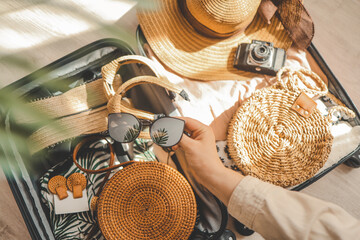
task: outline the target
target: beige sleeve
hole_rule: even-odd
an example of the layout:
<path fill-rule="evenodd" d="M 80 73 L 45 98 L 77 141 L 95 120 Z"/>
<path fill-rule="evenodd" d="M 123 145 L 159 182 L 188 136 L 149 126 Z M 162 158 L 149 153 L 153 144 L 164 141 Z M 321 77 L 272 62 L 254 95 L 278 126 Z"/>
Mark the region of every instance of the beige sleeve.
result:
<path fill-rule="evenodd" d="M 229 214 L 251 229 L 262 235 L 266 239 L 360 239 L 360 221 L 353 217 L 337 205 L 314 198 L 303 193 L 287 190 L 270 184 L 249 176 L 246 176 L 238 185 L 232 193 L 228 206 Z"/>

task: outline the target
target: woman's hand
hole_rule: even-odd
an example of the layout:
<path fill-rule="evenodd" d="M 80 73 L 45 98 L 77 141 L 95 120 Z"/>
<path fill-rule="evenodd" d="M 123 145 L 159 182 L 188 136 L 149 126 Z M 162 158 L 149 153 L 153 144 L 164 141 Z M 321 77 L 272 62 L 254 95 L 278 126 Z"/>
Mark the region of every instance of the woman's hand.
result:
<path fill-rule="evenodd" d="M 181 140 L 178 145 L 179 148 L 184 151 L 187 160 L 187 164 L 191 170 L 195 173 L 194 176 L 200 184 L 204 180 L 206 180 L 206 176 L 216 170 L 225 168 L 221 162 L 218 156 L 216 148 L 215 138 L 213 132 L 211 128 L 194 119 L 183 117 L 180 118 L 185 120 L 185 131 L 189 133 L 191 137 L 184 134 Z"/>
<path fill-rule="evenodd" d="M 202 184 L 204 186 L 226 204 L 227 204 L 230 197 L 234 189 L 244 176 L 230 169 L 225 168 L 218 156 L 216 148 L 215 138 L 211 128 L 194 119 L 185 117 L 179 117 L 185 121 L 185 131 L 189 133 L 191 137 L 187 137 L 185 133 L 178 145 L 172 148 L 175 150 L 179 148 L 185 152 L 185 161 L 198 183 Z"/>

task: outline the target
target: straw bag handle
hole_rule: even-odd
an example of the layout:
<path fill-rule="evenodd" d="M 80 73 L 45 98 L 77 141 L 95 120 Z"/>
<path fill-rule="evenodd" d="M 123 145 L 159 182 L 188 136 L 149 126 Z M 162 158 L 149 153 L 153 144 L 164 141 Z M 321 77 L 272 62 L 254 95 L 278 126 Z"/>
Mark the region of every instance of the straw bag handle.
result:
<path fill-rule="evenodd" d="M 284 89 L 288 89 L 295 92 L 303 92 L 314 95 L 319 96 L 323 96 L 328 93 L 328 89 L 326 85 L 318 75 L 310 70 L 303 68 L 296 69 L 292 69 L 288 67 L 284 67 L 278 71 L 277 76 L 277 81 L 280 86 Z M 307 80 L 306 76 L 312 78 L 315 82 L 319 84 L 320 87 L 315 86 Z M 299 81 L 301 81 L 307 88 L 300 87 Z M 283 77 L 286 73 L 288 77 Z"/>
<path fill-rule="evenodd" d="M 130 113 L 142 119 L 155 120 L 157 116 L 145 111 L 141 111 L 134 108 L 122 100 L 123 94 L 131 88 L 140 84 L 147 83 L 155 84 L 163 87 L 170 91 L 174 92 L 182 96 L 185 100 L 189 100 L 187 93 L 176 85 L 170 82 L 166 76 L 162 72 L 162 67 L 158 65 L 154 62 L 146 57 L 134 55 L 127 55 L 119 58 L 102 67 L 103 82 L 106 96 L 109 99 L 108 104 L 108 109 L 109 113 L 114 113 L 125 112 Z M 132 63 L 140 63 L 148 66 L 154 73 L 157 77 L 151 76 L 141 76 L 135 77 L 129 80 L 124 83 L 115 91 L 113 82 L 115 78 L 117 72 L 122 65 L 130 64 Z"/>
<path fill-rule="evenodd" d="M 332 121 L 332 117 L 333 117 L 335 112 L 339 112 L 340 111 L 344 112 L 347 116 L 351 118 L 355 118 L 356 116 L 354 112 L 350 109 L 346 107 L 342 106 L 334 106 L 336 107 L 332 107 L 329 111 L 327 116 L 327 120 L 331 123 L 334 121 Z"/>
<path fill-rule="evenodd" d="M 143 111 L 134 108 L 122 100 L 122 97 L 126 91 L 140 84 L 146 83 L 150 83 L 158 85 L 170 91 L 174 92 L 178 94 L 186 100 L 189 100 L 187 93 L 176 85 L 170 82 L 167 77 L 163 74 L 162 67 L 158 65 L 150 59 L 142 56 L 132 55 L 127 55 L 114 60 L 103 67 L 102 67 L 101 71 L 103 78 L 103 82 L 106 96 L 109 100 L 108 103 L 108 107 L 109 113 L 116 113 L 123 112 L 130 113 L 138 117 L 143 119 L 154 120 L 156 119 L 156 115 Z M 124 83 L 115 91 L 113 82 L 115 78 L 117 72 L 121 66 L 132 63 L 140 63 L 145 65 L 149 67 L 154 73 L 157 77 L 151 76 L 141 76 L 135 77 L 129 80 Z"/>
<path fill-rule="evenodd" d="M 189 101 L 188 95 L 184 90 L 173 84 L 167 81 L 167 79 L 160 79 L 156 77 L 152 76 L 137 76 L 127 81 L 119 87 L 114 96 L 110 98 L 107 105 L 109 113 L 116 113 L 123 112 L 130 113 L 142 119 L 155 120 L 158 114 L 153 114 L 148 112 L 139 110 L 132 107 L 124 101 L 122 99 L 123 95 L 129 90 L 133 87 L 142 84 L 146 83 L 155 84 L 163 87 L 169 90 L 178 94 L 186 100 Z"/>
<path fill-rule="evenodd" d="M 324 96 L 328 94 L 328 89 L 326 85 L 317 74 L 311 71 L 304 68 L 299 68 L 301 69 L 294 70 L 288 67 L 283 67 L 285 68 L 281 68 L 277 74 L 277 81 L 280 86 L 285 89 L 288 89 L 295 92 L 304 92 L 315 95 L 320 96 Z M 344 106 L 335 106 L 330 109 L 327 118 L 328 122 L 332 124 L 332 118 L 335 112 L 342 111 L 351 118 L 353 118 L 357 115 L 350 109 Z M 316 87 L 309 83 L 305 76 L 311 77 L 316 82 L 320 85 L 320 88 Z M 308 89 L 301 88 L 298 83 L 299 81 L 303 82 Z M 283 78 L 284 73 L 288 75 L 288 78 Z"/>
<path fill-rule="evenodd" d="M 83 172 L 96 174 L 99 173 L 107 172 L 120 167 L 122 166 L 126 166 L 135 162 L 136 161 L 130 161 L 122 163 L 116 165 L 112 165 L 114 162 L 115 155 L 114 154 L 114 150 L 112 144 L 105 137 L 99 136 L 93 136 L 91 137 L 85 138 L 78 143 L 74 149 L 73 154 L 73 161 L 76 166 L 81 170 L 83 171 Z M 95 170 L 83 168 L 77 161 L 77 155 L 82 146 L 89 141 L 98 140 L 100 139 L 105 139 L 109 147 L 110 153 L 109 167 L 101 169 Z"/>
<path fill-rule="evenodd" d="M 138 63 L 143 64 L 149 67 L 155 75 L 163 81 L 164 81 L 164 87 L 170 89 L 175 85 L 171 84 L 163 72 L 160 66 L 156 65 L 157 64 L 150 59 L 142 56 L 134 55 L 128 55 L 120 57 L 114 60 L 102 67 L 101 72 L 106 96 L 110 99 L 111 97 L 115 95 L 114 85 L 114 80 L 117 72 L 121 66 L 134 63 Z"/>

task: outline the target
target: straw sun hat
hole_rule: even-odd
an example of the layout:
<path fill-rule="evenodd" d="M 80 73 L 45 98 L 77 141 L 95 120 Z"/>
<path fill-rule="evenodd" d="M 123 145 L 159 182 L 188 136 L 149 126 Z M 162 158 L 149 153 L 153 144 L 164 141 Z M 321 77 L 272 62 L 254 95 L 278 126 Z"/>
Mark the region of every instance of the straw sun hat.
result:
<path fill-rule="evenodd" d="M 288 33 L 278 18 L 274 16 L 269 24 L 256 13 L 262 0 L 162 0 L 152 0 L 151 8 L 138 10 L 138 18 L 143 32 L 152 49 L 161 62 L 178 74 L 192 79 L 205 80 L 245 80 L 254 77 L 253 73 L 240 71 L 233 67 L 233 59 L 237 48 L 240 43 L 249 43 L 253 40 L 261 40 L 275 43 L 273 47 L 288 49 L 293 43 Z"/>

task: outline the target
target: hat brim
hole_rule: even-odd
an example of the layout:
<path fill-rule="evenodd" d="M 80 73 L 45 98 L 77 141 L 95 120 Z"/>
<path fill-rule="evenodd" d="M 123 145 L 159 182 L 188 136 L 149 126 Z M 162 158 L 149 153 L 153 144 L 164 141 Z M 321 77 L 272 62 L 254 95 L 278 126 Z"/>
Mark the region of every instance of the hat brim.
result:
<path fill-rule="evenodd" d="M 138 17 L 141 28 L 150 46 L 160 61 L 177 74 L 191 79 L 204 80 L 247 80 L 258 75 L 253 73 L 241 71 L 233 67 L 234 56 L 237 48 L 240 43 L 249 43 L 253 40 L 260 40 L 274 43 L 274 47 L 281 48 L 286 50 L 292 45 L 292 40 L 277 17 L 273 17 L 271 24 L 267 24 L 257 13 L 253 20 L 246 30 L 233 36 L 223 39 L 212 38 L 204 36 L 197 32 L 186 20 L 179 9 L 177 0 L 168 0 L 158 1 L 153 1 L 154 9 L 144 9 L 138 10 Z"/>

